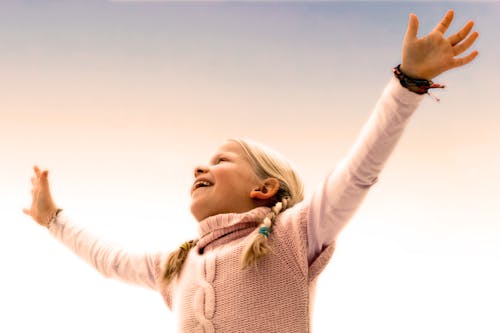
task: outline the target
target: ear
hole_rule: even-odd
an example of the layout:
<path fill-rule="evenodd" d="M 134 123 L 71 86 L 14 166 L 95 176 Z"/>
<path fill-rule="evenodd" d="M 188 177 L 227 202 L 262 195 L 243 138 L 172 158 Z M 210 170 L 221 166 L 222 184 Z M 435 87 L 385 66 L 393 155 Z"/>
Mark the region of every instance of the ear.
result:
<path fill-rule="evenodd" d="M 275 178 L 268 178 L 263 181 L 262 182 L 260 186 L 253 189 L 250 193 L 250 198 L 257 199 L 266 200 L 272 198 L 278 191 L 280 187 L 280 185 L 279 181 Z"/>

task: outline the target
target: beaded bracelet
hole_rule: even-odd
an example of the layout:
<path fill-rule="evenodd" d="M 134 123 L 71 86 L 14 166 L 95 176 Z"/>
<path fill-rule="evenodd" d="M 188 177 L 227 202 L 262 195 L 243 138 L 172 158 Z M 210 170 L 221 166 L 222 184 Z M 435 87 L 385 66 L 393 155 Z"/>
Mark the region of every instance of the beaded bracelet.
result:
<path fill-rule="evenodd" d="M 434 83 L 430 80 L 422 79 L 418 79 L 412 78 L 403 73 L 400 68 L 400 64 L 393 68 L 393 72 L 396 78 L 398 78 L 402 86 L 415 93 L 420 94 L 428 94 L 438 101 L 440 99 L 430 94 L 429 89 L 438 88 L 445 88 L 445 86 L 438 83 Z"/>

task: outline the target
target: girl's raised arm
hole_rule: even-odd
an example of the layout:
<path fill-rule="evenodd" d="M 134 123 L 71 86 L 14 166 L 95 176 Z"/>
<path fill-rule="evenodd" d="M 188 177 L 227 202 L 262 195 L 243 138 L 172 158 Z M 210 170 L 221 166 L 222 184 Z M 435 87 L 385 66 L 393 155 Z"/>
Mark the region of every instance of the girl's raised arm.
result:
<path fill-rule="evenodd" d="M 310 264 L 327 247 L 334 243 L 339 233 L 358 208 L 371 186 L 375 184 L 384 165 L 399 140 L 410 117 L 418 106 L 424 95 L 415 93 L 402 86 L 398 79 L 392 78 L 376 105 L 374 110 L 353 147 L 348 154 L 311 197 L 308 224 L 308 257 Z M 467 64 L 479 54 L 475 50 L 463 58 L 455 58 L 470 47 L 478 36 L 477 31 L 469 35 L 473 25 L 472 20 L 456 33 L 447 38 L 443 37 L 453 18 L 454 12 L 449 10 L 433 31 L 421 39 L 417 38 L 418 22 L 416 15 L 410 14 L 408 28 L 403 41 L 401 72 L 413 79 L 430 80 L 444 71 Z"/>
<path fill-rule="evenodd" d="M 35 174 L 32 178 L 32 203 L 30 208 L 23 209 L 24 213 L 31 216 L 37 223 L 48 228 L 51 234 L 62 242 L 70 249 L 106 277 L 118 279 L 122 281 L 155 289 L 159 288 L 160 263 L 165 259 L 161 253 L 153 254 L 132 254 L 101 240 L 91 233 L 71 222 L 64 212 L 59 209 L 52 198 L 49 186 L 47 170 L 41 171 L 36 165 L 34 168 Z"/>

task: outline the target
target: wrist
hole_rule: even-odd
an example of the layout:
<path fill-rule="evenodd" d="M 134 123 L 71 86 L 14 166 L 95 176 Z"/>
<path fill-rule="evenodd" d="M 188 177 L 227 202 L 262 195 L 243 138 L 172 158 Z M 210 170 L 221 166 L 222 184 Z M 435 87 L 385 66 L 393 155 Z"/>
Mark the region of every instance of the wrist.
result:
<path fill-rule="evenodd" d="M 429 81 L 433 78 L 429 76 L 431 75 L 426 75 L 422 73 L 422 71 L 419 72 L 418 70 L 411 70 L 412 66 L 409 67 L 407 66 L 402 62 L 399 66 L 400 71 L 402 72 L 409 77 L 420 80 L 429 80 Z"/>
<path fill-rule="evenodd" d="M 46 225 L 45 225 L 48 229 L 52 223 L 58 216 L 63 210 L 62 208 L 54 208 L 50 214 L 49 214 Z"/>
<path fill-rule="evenodd" d="M 394 75 L 399 81 L 402 86 L 415 93 L 420 94 L 430 94 L 428 89 L 439 88 L 443 88 L 446 86 L 436 83 L 434 83 L 430 80 L 419 78 L 413 77 L 401 69 L 401 65 L 399 65 L 395 67 L 394 66 L 393 71 Z"/>

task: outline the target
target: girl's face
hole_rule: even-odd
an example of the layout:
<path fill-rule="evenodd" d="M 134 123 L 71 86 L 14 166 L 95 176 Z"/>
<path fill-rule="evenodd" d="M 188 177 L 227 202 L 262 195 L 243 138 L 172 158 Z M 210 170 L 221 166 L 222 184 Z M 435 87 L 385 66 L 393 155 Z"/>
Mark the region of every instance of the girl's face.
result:
<path fill-rule="evenodd" d="M 254 171 L 240 144 L 230 141 L 218 148 L 208 165 L 196 167 L 194 171 L 195 179 L 191 191 L 192 202 L 191 203 L 191 211 L 195 218 L 200 221 L 210 216 L 223 213 L 240 213 L 248 211 L 260 205 L 255 198 L 259 198 L 258 192 L 262 190 L 263 184 Z"/>

